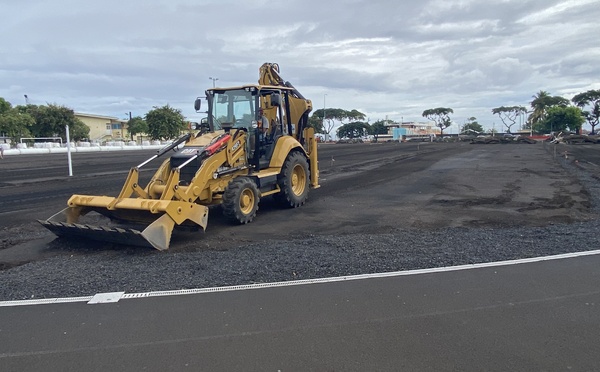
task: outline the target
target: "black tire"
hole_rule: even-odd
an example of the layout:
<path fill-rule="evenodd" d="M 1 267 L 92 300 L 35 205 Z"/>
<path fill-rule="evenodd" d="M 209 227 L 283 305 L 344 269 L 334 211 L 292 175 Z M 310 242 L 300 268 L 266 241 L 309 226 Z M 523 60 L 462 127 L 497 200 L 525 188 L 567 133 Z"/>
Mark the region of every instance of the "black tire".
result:
<path fill-rule="evenodd" d="M 295 208 L 304 204 L 308 197 L 310 179 L 309 166 L 306 157 L 301 152 L 295 151 L 288 155 L 283 165 L 281 172 L 278 176 L 278 185 L 281 191 L 273 196 L 280 205 L 287 207 Z"/>
<path fill-rule="evenodd" d="M 252 221 L 256 215 L 258 209 L 258 205 L 260 197 L 260 193 L 255 183 L 251 178 L 245 177 L 239 177 L 232 180 L 227 186 L 223 195 L 223 201 L 222 206 L 224 215 L 228 218 L 241 224 L 246 224 Z"/>

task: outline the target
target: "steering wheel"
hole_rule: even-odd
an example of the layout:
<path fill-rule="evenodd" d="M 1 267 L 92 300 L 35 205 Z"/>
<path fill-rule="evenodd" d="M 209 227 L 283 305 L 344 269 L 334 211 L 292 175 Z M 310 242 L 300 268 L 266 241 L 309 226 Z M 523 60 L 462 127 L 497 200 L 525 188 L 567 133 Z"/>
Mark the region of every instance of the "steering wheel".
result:
<path fill-rule="evenodd" d="M 249 127 L 249 124 L 247 120 L 241 119 L 236 119 L 235 122 L 234 127 L 239 128 L 245 128 Z"/>

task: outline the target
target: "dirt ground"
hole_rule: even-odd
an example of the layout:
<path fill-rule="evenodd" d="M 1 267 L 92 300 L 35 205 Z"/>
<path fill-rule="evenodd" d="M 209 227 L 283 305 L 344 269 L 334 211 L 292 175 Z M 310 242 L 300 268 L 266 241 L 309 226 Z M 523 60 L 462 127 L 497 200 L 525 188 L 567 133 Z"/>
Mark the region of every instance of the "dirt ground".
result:
<path fill-rule="evenodd" d="M 574 145 L 514 144 L 472 145 L 468 143 L 394 143 L 368 144 L 323 144 L 319 149 L 321 188 L 311 191 L 308 203 L 297 209 L 278 209 L 269 197 L 261 200 L 258 216 L 250 225 L 233 226 L 222 217 L 219 208 L 211 209 L 207 232 L 174 234 L 170 251 L 174 253 L 207 249 L 222 249 L 241 244 L 266 240 L 292 240 L 313 235 L 350 234 L 373 234 L 393 232 L 400 228 L 412 228 L 427 231 L 446 227 L 463 228 L 535 226 L 591 220 L 598 217 L 593 209 L 590 194 L 574 174 L 561 166 L 561 162 L 569 164 L 597 179 L 600 173 L 600 145 Z M 65 177 L 64 155 L 5 157 L 0 163 L 0 267 L 6 269 L 25 263 L 58 255 L 73 254 L 74 247 L 96 243 L 59 240 L 35 221 L 61 210 L 72 193 L 116 195 L 129 167 L 138 163 L 153 153 L 138 152 L 125 154 L 76 154 L 75 159 L 75 177 Z M 140 255 L 149 253 L 141 248 Z"/>

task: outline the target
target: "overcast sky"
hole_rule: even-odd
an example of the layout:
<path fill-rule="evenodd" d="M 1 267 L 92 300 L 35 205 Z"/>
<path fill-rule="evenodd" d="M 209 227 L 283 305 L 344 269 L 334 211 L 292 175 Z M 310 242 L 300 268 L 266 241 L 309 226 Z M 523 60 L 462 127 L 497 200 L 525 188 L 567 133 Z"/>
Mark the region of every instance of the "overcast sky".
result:
<path fill-rule="evenodd" d="M 570 99 L 574 94 L 591 89 L 600 89 L 600 6 L 598 0 L 406 0 L 293 1 L 191 0 L 101 1 L 79 0 L 0 0 L 0 96 L 15 105 L 25 104 L 25 93 L 32 104 L 57 103 L 81 112 L 125 118 L 128 112 L 142 116 L 154 106 L 169 104 L 193 121 L 203 116 L 193 111 L 193 100 L 214 84 L 208 77 L 215 77 L 218 87 L 258 82 L 258 69 L 263 62 L 279 62 L 282 77 L 295 85 L 301 93 L 312 100 L 315 110 L 324 106 L 364 112 L 371 122 L 381 119 L 422 121 L 422 110 L 443 106 L 454 109 L 453 120 L 461 126 L 468 117 L 475 116 L 485 128 L 501 127 L 500 120 L 491 114 L 491 109 L 498 106 L 529 105 L 532 96 L 541 89 Z"/>

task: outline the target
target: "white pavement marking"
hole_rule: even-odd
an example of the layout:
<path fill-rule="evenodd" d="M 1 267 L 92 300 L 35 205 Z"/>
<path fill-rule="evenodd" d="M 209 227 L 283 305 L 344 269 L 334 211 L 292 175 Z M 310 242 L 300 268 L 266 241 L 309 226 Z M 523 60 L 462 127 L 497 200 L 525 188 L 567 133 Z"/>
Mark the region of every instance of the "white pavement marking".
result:
<path fill-rule="evenodd" d="M 403 271 L 369 274 L 324 278 L 268 283 L 264 283 L 219 287 L 148 292 L 127 294 L 123 292 L 101 293 L 94 296 L 63 298 L 39 299 L 7 301 L 0 301 L 0 307 L 65 303 L 76 302 L 87 302 L 88 304 L 117 302 L 121 299 L 132 299 L 167 296 L 196 294 L 233 291 L 301 285 L 323 283 L 327 283 L 367 279 L 426 274 L 505 266 L 573 258 L 600 254 L 600 249 L 591 251 L 578 252 L 513 260 L 502 261 L 454 266 Z"/>
<path fill-rule="evenodd" d="M 92 299 L 91 300 L 86 303 L 88 304 L 93 304 L 110 303 L 114 303 L 119 301 L 125 293 L 126 292 L 110 292 L 108 293 L 101 293 L 94 295 Z"/>
<path fill-rule="evenodd" d="M 92 299 L 94 296 L 81 296 L 83 297 L 59 298 L 37 299 L 26 300 L 22 300 L 6 301 L 0 302 L 0 307 L 18 306 L 31 305 L 37 305 L 48 304 L 61 303 L 82 302 L 86 302 Z"/>

